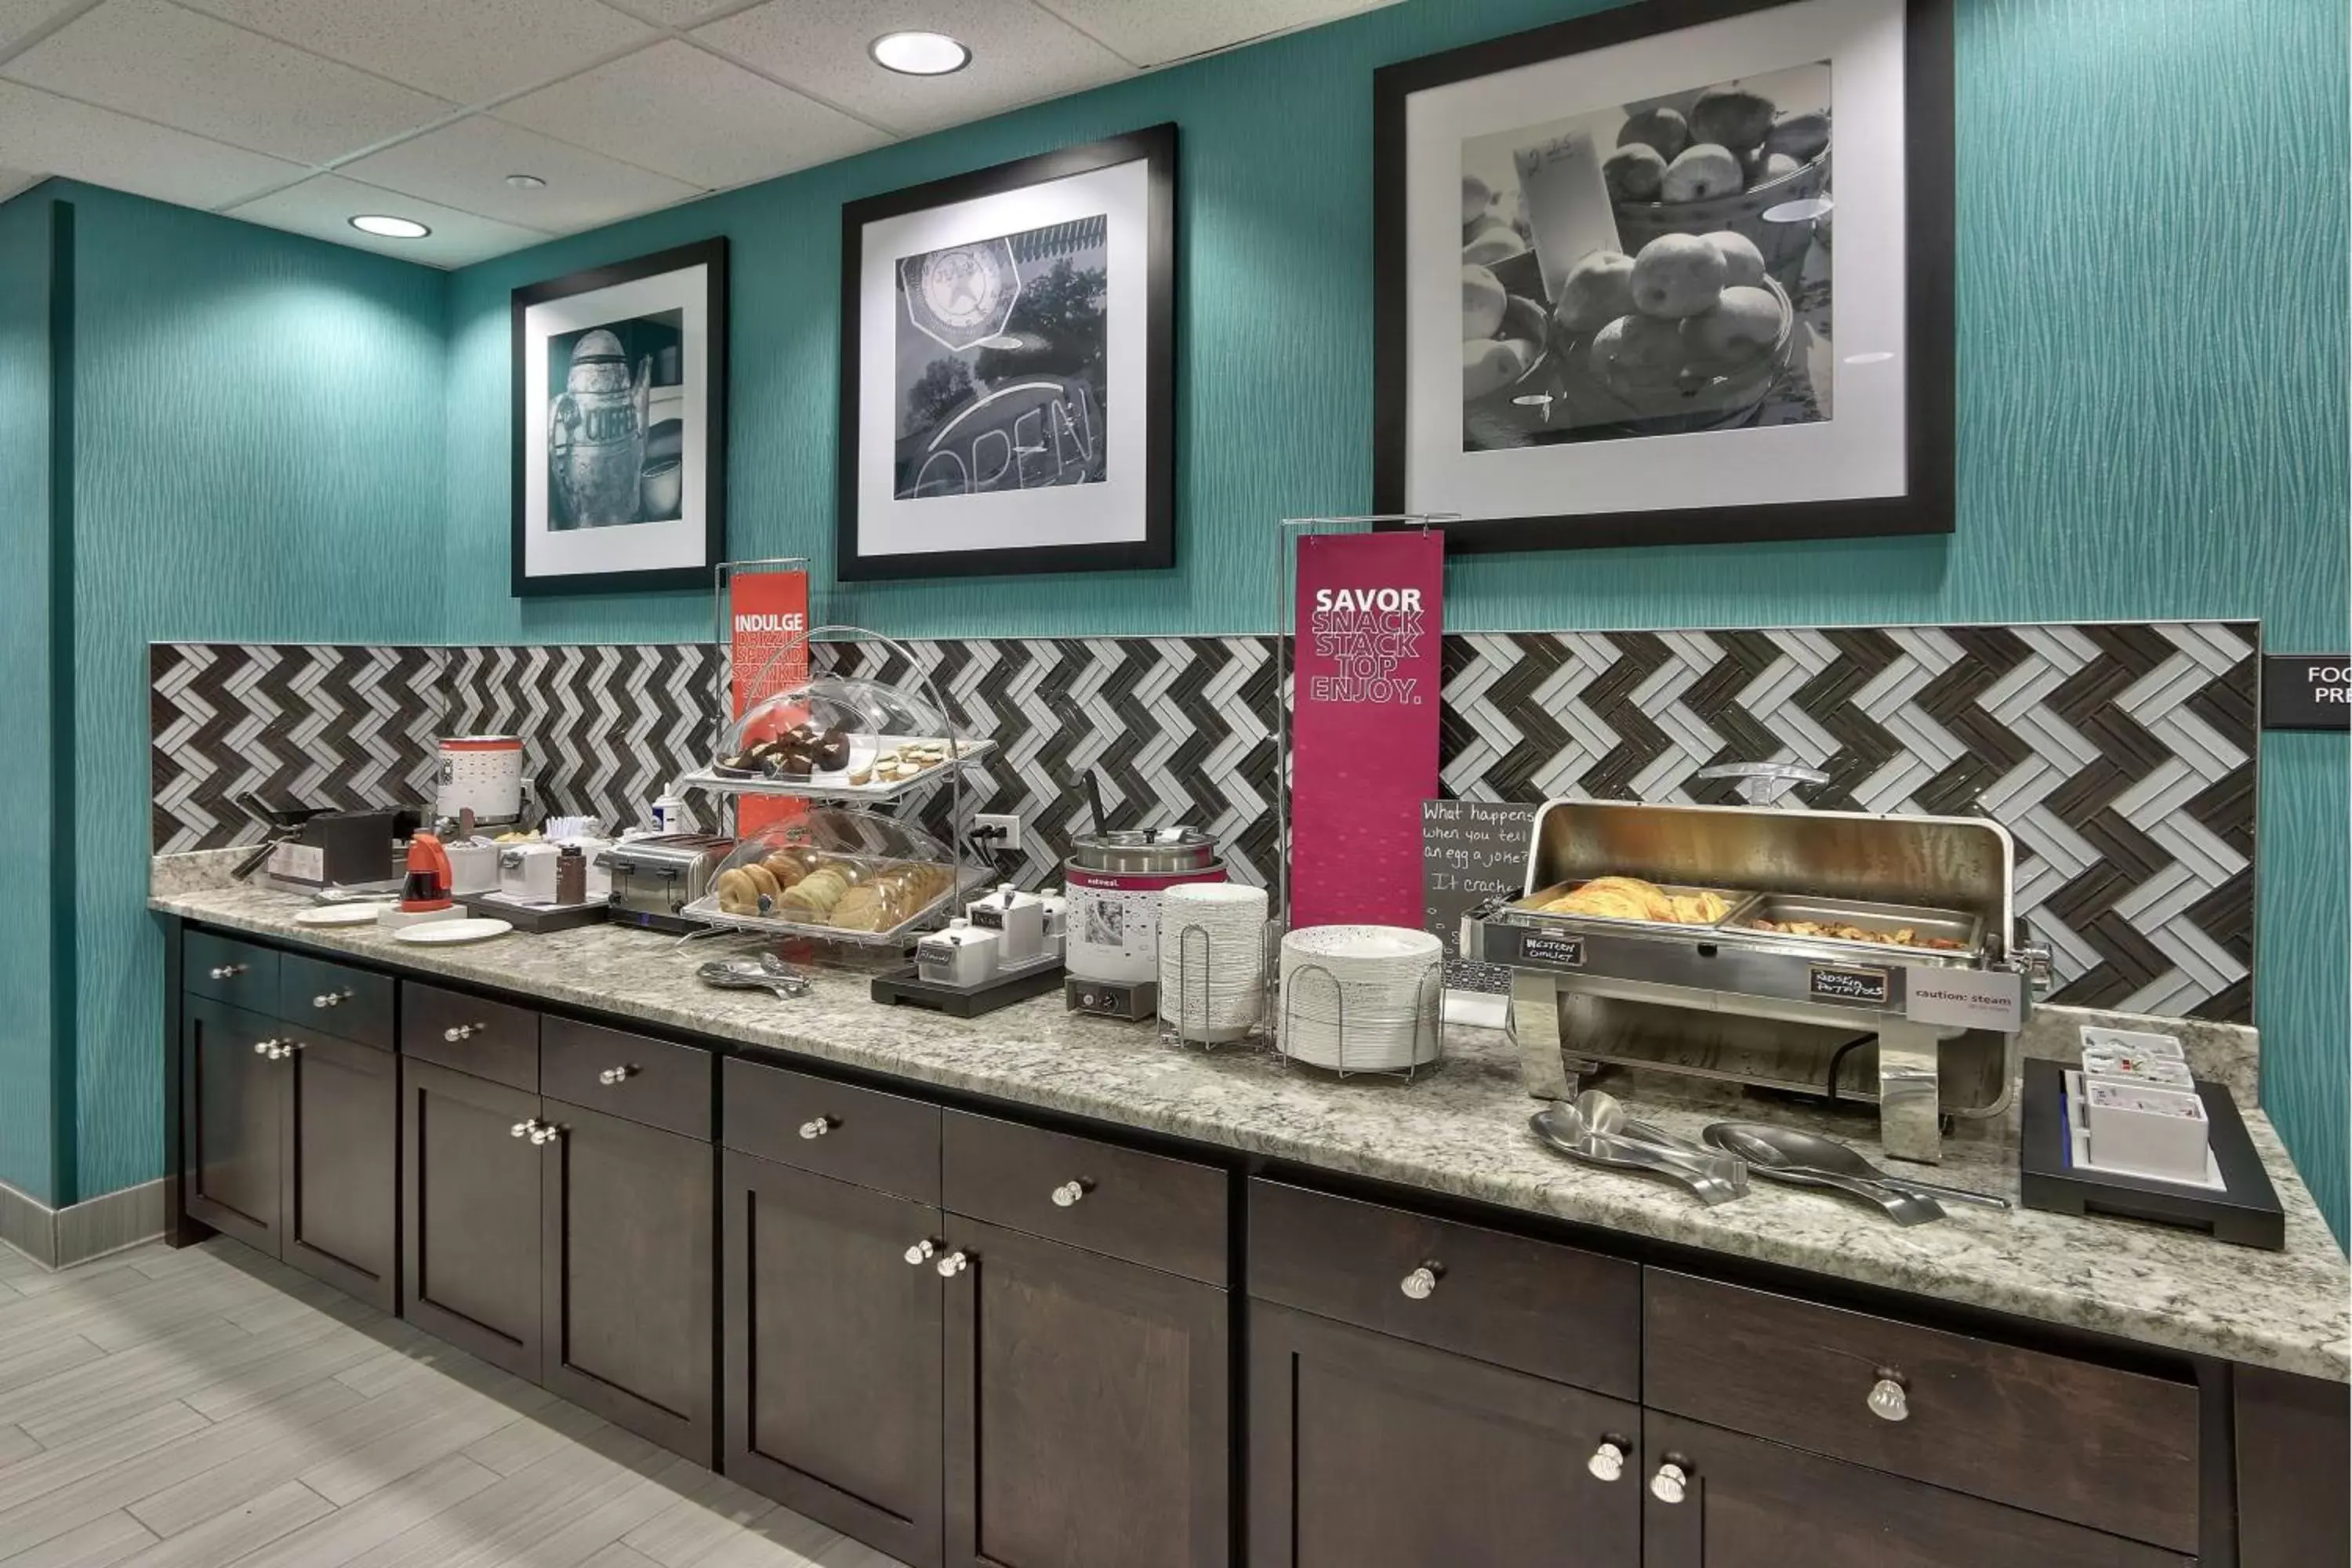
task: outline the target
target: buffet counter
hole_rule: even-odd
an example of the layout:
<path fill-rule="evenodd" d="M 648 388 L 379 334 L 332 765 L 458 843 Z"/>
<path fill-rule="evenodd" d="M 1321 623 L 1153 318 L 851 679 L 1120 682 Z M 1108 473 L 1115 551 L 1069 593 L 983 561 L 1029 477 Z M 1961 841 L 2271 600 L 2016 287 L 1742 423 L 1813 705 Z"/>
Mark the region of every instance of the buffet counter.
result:
<path fill-rule="evenodd" d="M 1071 1016 L 1055 995 L 966 1020 L 873 1004 L 861 977 L 822 973 L 812 995 L 793 1001 L 706 987 L 692 973 L 700 960 L 756 949 L 742 938 L 704 938 L 681 950 L 673 938 L 604 926 L 445 949 L 401 944 L 375 931 L 297 926 L 303 899 L 250 888 L 170 889 L 163 881 L 150 907 L 194 922 L 352 956 L 388 969 L 520 994 L 545 1004 L 793 1054 L 1019 1104 L 2172 1349 L 2337 1381 L 2352 1379 L 2346 1259 L 2250 1091 L 2252 1061 L 2230 1070 L 2227 1026 L 2191 1027 L 2200 1073 L 2232 1079 L 2252 1137 L 2287 1211 L 2287 1249 L 2271 1254 L 2133 1223 L 1958 1207 L 1942 1223 L 1904 1229 L 1846 1202 L 1760 1184 L 1743 1200 L 1707 1209 L 1672 1186 L 1570 1164 L 1536 1142 L 1515 1054 L 1498 1032 L 1452 1028 L 1443 1067 L 1417 1082 L 1330 1078 L 1245 1051 L 1203 1052 L 1163 1044 L 1150 1026 Z M 1953 1139 L 1937 1179 L 2015 1197 L 2014 1118 L 1980 1137 Z M 1626 1092 L 1642 1115 L 1688 1136 L 1724 1113 L 1675 1090 L 1637 1084 Z M 2088 1015 L 2051 1007 L 2039 1013 L 2039 1038 L 2053 1047 Z M 1769 1115 L 1830 1131 L 1829 1121 L 1778 1107 Z M 1849 1120 L 1833 1130 L 1851 1140 L 1864 1124 Z"/>

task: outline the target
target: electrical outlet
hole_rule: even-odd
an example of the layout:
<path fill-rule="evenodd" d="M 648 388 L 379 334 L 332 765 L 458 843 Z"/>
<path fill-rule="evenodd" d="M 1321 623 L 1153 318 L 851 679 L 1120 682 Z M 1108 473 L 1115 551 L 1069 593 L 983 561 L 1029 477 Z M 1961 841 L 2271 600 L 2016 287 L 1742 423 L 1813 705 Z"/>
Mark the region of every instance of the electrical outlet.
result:
<path fill-rule="evenodd" d="M 976 814 L 973 820 L 975 833 L 985 835 L 992 829 L 1000 832 L 1002 837 L 985 837 L 984 841 L 992 851 L 999 854 L 1020 851 L 1023 847 L 1022 819 L 1018 815 Z"/>

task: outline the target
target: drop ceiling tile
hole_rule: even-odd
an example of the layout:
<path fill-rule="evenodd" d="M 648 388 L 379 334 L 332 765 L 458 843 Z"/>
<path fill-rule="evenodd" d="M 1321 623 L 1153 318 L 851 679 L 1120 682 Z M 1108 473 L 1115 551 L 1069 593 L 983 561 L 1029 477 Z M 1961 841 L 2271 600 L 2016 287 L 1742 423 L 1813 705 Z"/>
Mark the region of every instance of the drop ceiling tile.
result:
<path fill-rule="evenodd" d="M 594 0 L 181 0 L 185 4 L 309 50 L 453 100 L 470 104 L 556 79 L 623 48 L 645 43 L 656 36 L 652 28 Z"/>
<path fill-rule="evenodd" d="M 1035 0 L 1039 4 L 1139 66 L 1150 67 L 1377 8 L 1395 0 Z"/>
<path fill-rule="evenodd" d="M 215 209 L 300 178 L 307 171 L 301 166 L 9 82 L 0 81 L 0 142 L 13 163 L 187 206 Z"/>
<path fill-rule="evenodd" d="M 569 232 L 598 226 L 699 195 L 701 187 L 633 166 L 487 116 L 474 116 L 340 167 L 340 173 L 385 188 L 508 222 L 552 232 Z M 505 180 L 511 174 L 531 174 L 548 182 L 542 189 L 514 189 Z"/>
<path fill-rule="evenodd" d="M 1085 34 L 1033 5 L 997 0 L 770 0 L 764 4 L 696 30 L 693 37 L 818 98 L 908 134 L 978 120 L 1022 104 L 1087 89 L 1134 74 L 1133 67 Z M 973 58 L 963 69 L 943 77 L 918 78 L 885 70 L 866 52 L 876 37 L 899 28 L 944 31 L 970 47 Z"/>
<path fill-rule="evenodd" d="M 0 0 L 0 50 L 4 50 L 59 16 L 76 7 L 82 0 Z"/>
<path fill-rule="evenodd" d="M 611 4 L 656 25 L 683 28 L 758 0 L 610 0 Z"/>
<path fill-rule="evenodd" d="M 0 67 L 0 76 L 148 118 L 238 146 L 308 163 L 325 163 L 446 116 L 454 105 L 159 0 L 108 0 Z"/>
<path fill-rule="evenodd" d="M 496 108 L 497 117 L 709 188 L 727 187 L 800 169 L 879 145 L 890 138 L 878 130 L 682 41 L 671 40 Z"/>
<path fill-rule="evenodd" d="M 532 245 L 547 237 L 544 234 L 453 209 L 334 174 L 318 174 L 297 184 L 227 210 L 227 216 L 436 267 L 455 268 Z M 366 234 L 349 226 L 352 216 L 379 214 L 412 218 L 434 231 L 423 239 L 395 239 Z"/>

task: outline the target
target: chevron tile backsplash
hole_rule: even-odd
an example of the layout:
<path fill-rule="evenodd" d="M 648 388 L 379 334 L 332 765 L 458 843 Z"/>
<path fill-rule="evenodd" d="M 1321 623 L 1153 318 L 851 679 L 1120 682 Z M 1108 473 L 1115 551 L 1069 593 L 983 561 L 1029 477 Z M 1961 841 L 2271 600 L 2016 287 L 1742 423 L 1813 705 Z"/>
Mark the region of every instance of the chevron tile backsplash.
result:
<path fill-rule="evenodd" d="M 1831 774 L 1797 795 L 1811 808 L 1988 815 L 2016 836 L 2019 906 L 2055 949 L 2059 1001 L 2242 1021 L 2251 1016 L 2258 627 L 2252 623 L 2170 622 L 1757 630 L 1460 635 L 1445 637 L 1441 777 L 1455 796 L 1532 802 L 1557 796 L 1716 802 L 1734 799 L 1729 785 L 1694 777 L 1711 763 L 1790 760 Z M 255 841 L 260 828 L 235 802 L 248 788 L 353 804 L 430 798 L 436 735 L 485 730 L 521 733 L 549 809 L 635 823 L 661 785 L 706 759 L 724 656 L 706 644 L 428 648 L 159 645 L 153 650 L 154 837 L 159 853 Z M 1027 834 L 1017 879 L 1051 881 L 1070 834 L 1091 820 L 1080 780 L 1097 770 L 1108 811 L 1123 825 L 1198 824 L 1216 833 L 1237 879 L 1267 882 L 1276 865 L 1277 666 L 1272 637 L 942 640 L 907 645 L 961 721 L 999 745 L 970 775 L 970 809 L 1020 815 Z M 819 644 L 819 668 L 904 682 L 907 658 L 879 644 Z M 933 831 L 945 833 L 950 795 L 939 790 L 923 807 Z"/>

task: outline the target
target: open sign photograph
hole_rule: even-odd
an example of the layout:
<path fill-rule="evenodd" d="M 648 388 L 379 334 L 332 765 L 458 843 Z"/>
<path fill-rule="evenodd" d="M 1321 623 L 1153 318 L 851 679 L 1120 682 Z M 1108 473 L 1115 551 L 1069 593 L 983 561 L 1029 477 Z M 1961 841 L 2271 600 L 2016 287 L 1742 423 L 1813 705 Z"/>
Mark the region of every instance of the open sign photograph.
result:
<path fill-rule="evenodd" d="M 1171 437 L 1174 132 L 1171 124 L 849 204 L 844 209 L 842 405 L 837 569 L 841 579 L 1162 567 L 1172 564 Z"/>

